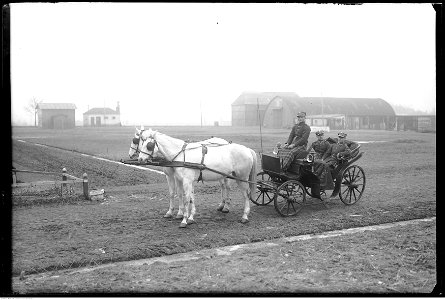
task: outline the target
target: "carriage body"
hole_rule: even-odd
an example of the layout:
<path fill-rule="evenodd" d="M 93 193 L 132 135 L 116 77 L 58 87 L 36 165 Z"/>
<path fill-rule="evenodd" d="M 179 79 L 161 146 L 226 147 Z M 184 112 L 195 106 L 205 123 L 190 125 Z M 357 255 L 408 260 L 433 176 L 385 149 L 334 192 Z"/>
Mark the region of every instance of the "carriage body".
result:
<path fill-rule="evenodd" d="M 290 166 L 285 172 L 281 166 L 281 160 L 277 155 L 271 154 L 261 154 L 261 164 L 262 170 L 257 177 L 257 192 L 255 204 L 260 205 L 266 205 L 273 201 L 275 208 L 280 215 L 285 216 L 292 216 L 297 214 L 302 208 L 308 196 L 324 201 L 330 198 L 335 198 L 338 194 L 341 200 L 344 204 L 349 205 L 356 203 L 361 197 L 364 191 L 365 185 L 365 175 L 363 169 L 353 163 L 360 159 L 364 152 L 359 152 L 360 145 L 352 151 L 351 156 L 347 159 L 341 160 L 337 166 L 331 172 L 331 174 L 334 186 L 330 186 L 322 185 L 320 179 L 314 172 L 314 162 L 311 158 L 311 155 L 303 159 L 295 159 Z M 327 198 L 326 191 L 333 189 L 331 196 Z"/>

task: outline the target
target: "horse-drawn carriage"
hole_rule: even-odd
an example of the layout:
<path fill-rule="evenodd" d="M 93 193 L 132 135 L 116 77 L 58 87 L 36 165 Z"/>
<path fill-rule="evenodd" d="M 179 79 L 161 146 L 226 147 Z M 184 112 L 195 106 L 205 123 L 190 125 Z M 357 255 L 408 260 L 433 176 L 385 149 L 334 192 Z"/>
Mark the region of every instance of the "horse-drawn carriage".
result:
<path fill-rule="evenodd" d="M 362 156 L 363 152 L 359 153 L 359 146 L 353 150 L 349 158 L 343 158 L 335 168 L 329 171 L 333 178 L 330 185 L 323 184 L 312 168 L 319 162 L 314 161 L 309 154 L 305 159 L 295 159 L 288 171 L 282 169 L 280 158 L 274 155 L 262 154 L 261 159 L 262 171 L 256 175 L 257 155 L 252 149 L 220 139 L 215 143 L 210 139 L 202 142 L 190 143 L 150 130 L 140 129 L 136 133 L 130 146 L 129 154 L 130 158 L 137 154 L 139 158 L 122 161 L 127 164 L 162 166 L 168 180 L 170 193 L 170 206 L 166 216 L 172 216 L 174 194 L 177 192 L 179 204 L 178 216 L 184 217 L 180 227 L 184 227 L 193 221 L 194 210 L 193 181 L 219 181 L 221 186 L 221 201 L 217 210 L 228 213 L 230 202 L 228 183 L 228 179 L 235 180 L 242 192 L 244 199 L 244 207 L 242 223 L 248 222 L 249 200 L 258 205 L 266 205 L 273 201 L 276 209 L 281 216 L 292 216 L 297 214 L 303 206 L 307 195 L 322 200 L 326 200 L 326 190 L 333 189 L 331 198 L 339 195 L 342 202 L 348 205 L 355 204 L 361 197 L 365 187 L 365 175 L 362 168 L 352 164 Z M 193 208 L 188 212 L 190 202 Z M 182 200 L 184 194 L 185 200 Z"/>
<path fill-rule="evenodd" d="M 333 198 L 339 195 L 341 201 L 347 205 L 351 205 L 357 202 L 361 197 L 364 191 L 366 182 L 365 174 L 363 170 L 360 166 L 354 164 L 363 154 L 358 147 L 352 151 L 350 156 L 340 160 L 338 164 L 334 168 L 329 170 L 331 173 L 334 185 L 324 185 L 320 180 L 319 176 L 314 174 L 314 168 L 315 162 L 311 153 L 305 159 L 295 159 L 290 168 L 286 171 L 283 170 L 279 157 L 273 154 L 261 154 L 261 161 L 262 171 L 257 174 L 257 194 L 253 202 L 258 205 L 267 205 L 273 201 L 276 211 L 283 216 L 294 216 L 302 209 L 306 201 L 306 195 L 325 201 L 328 198 L 326 192 L 331 189 L 334 190 L 329 198 Z"/>

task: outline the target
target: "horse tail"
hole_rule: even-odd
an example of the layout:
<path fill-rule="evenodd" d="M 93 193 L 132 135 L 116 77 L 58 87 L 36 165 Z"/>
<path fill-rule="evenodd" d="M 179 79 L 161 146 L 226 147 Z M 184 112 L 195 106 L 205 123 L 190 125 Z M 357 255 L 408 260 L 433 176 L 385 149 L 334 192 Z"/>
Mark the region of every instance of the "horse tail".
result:
<path fill-rule="evenodd" d="M 251 149 L 249 149 L 252 155 L 253 161 L 252 167 L 250 173 L 249 178 L 250 184 L 249 182 L 250 192 L 250 199 L 252 200 L 256 200 L 254 199 L 257 186 L 256 185 L 257 164 L 257 156 L 255 151 Z"/>

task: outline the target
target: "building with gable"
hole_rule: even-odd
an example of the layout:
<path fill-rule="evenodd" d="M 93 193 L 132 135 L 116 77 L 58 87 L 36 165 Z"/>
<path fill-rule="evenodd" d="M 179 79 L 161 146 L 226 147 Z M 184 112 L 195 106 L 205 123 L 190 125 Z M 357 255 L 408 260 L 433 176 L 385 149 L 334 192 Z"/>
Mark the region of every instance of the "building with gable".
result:
<path fill-rule="evenodd" d="M 39 127 L 46 129 L 69 129 L 75 127 L 75 112 L 76 106 L 72 103 L 39 103 L 37 106 L 38 128 Z"/>
<path fill-rule="evenodd" d="M 96 127 L 105 126 L 121 126 L 120 111 L 120 106 L 118 101 L 117 103 L 116 110 L 106 107 L 92 108 L 83 114 L 83 126 L 98 126 Z"/>

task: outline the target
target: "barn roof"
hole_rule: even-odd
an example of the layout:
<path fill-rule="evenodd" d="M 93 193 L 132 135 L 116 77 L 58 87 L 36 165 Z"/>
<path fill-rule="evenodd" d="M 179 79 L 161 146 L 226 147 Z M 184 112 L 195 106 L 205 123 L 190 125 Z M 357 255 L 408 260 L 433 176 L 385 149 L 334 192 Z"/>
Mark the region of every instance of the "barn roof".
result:
<path fill-rule="evenodd" d="M 244 92 L 231 104 L 233 105 L 256 104 L 264 105 L 268 105 L 271 100 L 277 97 L 279 97 L 283 99 L 294 99 L 299 97 L 296 93 L 290 92 L 264 92 L 260 93 L 250 92 Z"/>
<path fill-rule="evenodd" d="M 395 112 L 391 105 L 381 98 L 344 98 L 322 97 L 304 97 L 296 99 L 284 99 L 292 109 L 294 113 L 301 111 L 305 111 L 309 115 L 321 114 L 322 112 L 325 114 L 343 114 L 351 116 L 395 116 Z"/>
<path fill-rule="evenodd" d="M 346 116 L 343 114 L 321 114 L 317 115 L 307 115 L 306 118 L 340 118 Z"/>
<path fill-rule="evenodd" d="M 77 107 L 72 103 L 39 103 L 37 106 L 37 108 L 42 110 L 49 109 L 59 109 L 63 110 L 68 109 L 76 109 Z"/>
<path fill-rule="evenodd" d="M 119 114 L 119 113 L 112 109 L 105 107 L 101 107 L 99 108 L 95 108 L 89 109 L 86 113 L 85 111 L 84 115 L 114 115 Z"/>

